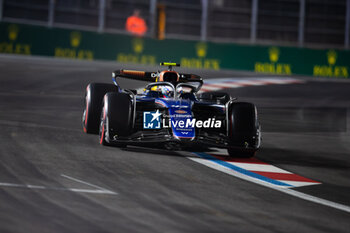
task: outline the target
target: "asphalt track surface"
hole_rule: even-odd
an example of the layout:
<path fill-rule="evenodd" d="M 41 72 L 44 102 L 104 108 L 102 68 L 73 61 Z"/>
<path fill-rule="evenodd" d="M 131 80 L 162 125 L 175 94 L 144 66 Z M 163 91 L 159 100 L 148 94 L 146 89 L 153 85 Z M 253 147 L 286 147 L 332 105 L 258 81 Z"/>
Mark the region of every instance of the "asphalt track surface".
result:
<path fill-rule="evenodd" d="M 132 65 L 122 65 L 111 62 L 89 62 L 0 55 L 0 232 L 213 232 L 350 232 L 350 213 L 294 197 L 226 174 L 194 162 L 180 153 L 157 149 L 138 147 L 122 149 L 98 145 L 98 136 L 84 134 L 81 125 L 84 89 L 89 82 L 111 82 L 111 71 L 120 68 L 136 68 Z M 349 127 L 341 124 L 340 130 L 302 129 L 293 132 L 288 127 L 290 120 L 279 108 L 288 107 L 295 109 L 314 107 L 332 107 L 349 108 L 350 82 L 307 79 L 305 84 L 276 85 L 247 87 L 227 91 L 241 100 L 254 102 L 263 112 L 261 122 L 263 129 L 263 146 L 256 157 L 278 167 L 321 182 L 320 185 L 296 188 L 298 191 L 348 206 L 350 205 L 350 138 Z M 235 72 L 198 71 L 204 78 L 257 76 L 251 73 Z M 122 80 L 122 86 L 139 87 L 144 83 Z M 318 120 L 322 114 L 309 116 L 305 124 Z M 345 116 L 345 121 L 349 122 L 349 117 Z M 276 110 L 268 112 L 269 107 Z"/>

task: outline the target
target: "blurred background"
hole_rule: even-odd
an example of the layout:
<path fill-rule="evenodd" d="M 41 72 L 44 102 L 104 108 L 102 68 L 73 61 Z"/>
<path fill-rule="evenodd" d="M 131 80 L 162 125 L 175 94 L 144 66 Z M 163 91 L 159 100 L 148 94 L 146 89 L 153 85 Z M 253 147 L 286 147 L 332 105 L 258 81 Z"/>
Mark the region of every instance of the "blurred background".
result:
<path fill-rule="evenodd" d="M 175 1 L 169 0 L 0 0 L 0 21 L 9 22 L 41 25 L 56 27 L 115 33 L 126 33 L 125 26 L 126 19 L 138 8 L 141 12 L 141 16 L 145 21 L 148 27 L 145 37 L 156 37 L 159 24 L 159 11 L 164 9 L 165 17 L 164 37 L 170 38 L 222 42 L 229 42 L 270 45 L 281 45 L 317 48 L 349 48 L 350 0 L 344 0 L 214 0 L 179 0 Z"/>

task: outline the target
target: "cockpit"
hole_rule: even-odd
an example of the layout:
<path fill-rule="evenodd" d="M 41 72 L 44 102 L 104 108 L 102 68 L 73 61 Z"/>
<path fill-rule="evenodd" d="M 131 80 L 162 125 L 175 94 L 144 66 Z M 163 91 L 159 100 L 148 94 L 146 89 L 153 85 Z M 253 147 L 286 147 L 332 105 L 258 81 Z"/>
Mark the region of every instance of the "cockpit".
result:
<path fill-rule="evenodd" d="M 195 93 L 199 90 L 200 86 L 200 84 L 196 83 L 178 83 L 175 87 L 172 83 L 168 82 L 158 82 L 154 83 L 151 83 L 146 86 L 144 93 L 146 96 L 156 98 L 168 98 L 183 99 L 187 99 L 196 100 L 196 98 Z"/>

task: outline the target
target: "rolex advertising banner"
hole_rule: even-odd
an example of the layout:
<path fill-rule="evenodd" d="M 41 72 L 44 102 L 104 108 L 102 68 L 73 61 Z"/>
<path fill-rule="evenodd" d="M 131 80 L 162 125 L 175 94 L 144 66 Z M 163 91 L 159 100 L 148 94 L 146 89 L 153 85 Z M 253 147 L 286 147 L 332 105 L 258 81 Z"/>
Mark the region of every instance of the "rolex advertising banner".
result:
<path fill-rule="evenodd" d="M 72 59 L 97 60 L 112 60 L 120 62 L 156 65 L 163 61 L 180 62 L 182 67 L 212 69 L 228 69 L 254 71 L 258 73 L 285 75 L 296 74 L 323 77 L 331 77 L 348 78 L 350 65 L 350 50 L 338 50 L 312 49 L 288 47 L 241 45 L 229 43 L 217 43 L 179 40 L 169 39 L 161 40 L 134 37 L 126 35 L 102 33 L 43 27 L 18 24 L 0 23 L 0 53 L 49 56 Z"/>

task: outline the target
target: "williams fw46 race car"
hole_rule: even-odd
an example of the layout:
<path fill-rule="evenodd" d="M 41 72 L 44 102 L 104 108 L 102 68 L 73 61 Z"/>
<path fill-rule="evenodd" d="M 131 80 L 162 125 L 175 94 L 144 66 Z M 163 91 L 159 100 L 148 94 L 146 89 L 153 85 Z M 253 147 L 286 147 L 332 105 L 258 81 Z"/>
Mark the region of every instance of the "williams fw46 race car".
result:
<path fill-rule="evenodd" d="M 150 72 L 130 70 L 117 70 L 112 73 L 114 84 L 98 83 L 91 83 L 86 87 L 85 104 L 82 120 L 84 132 L 99 135 L 101 145 L 113 145 L 119 147 L 144 143 L 160 143 L 168 149 L 178 149 L 195 144 L 210 147 L 227 148 L 229 155 L 237 157 L 253 157 L 260 146 L 261 138 L 260 127 L 257 116 L 257 111 L 254 104 L 245 102 L 238 102 L 227 93 L 219 92 L 212 92 L 198 93 L 203 83 L 202 78 L 196 75 L 175 72 L 172 68 L 180 65 L 175 63 L 160 63 L 169 67 L 166 71 Z M 150 82 L 144 89 L 142 93 L 129 89 L 122 89 L 116 81 L 121 78 L 125 78 Z"/>

